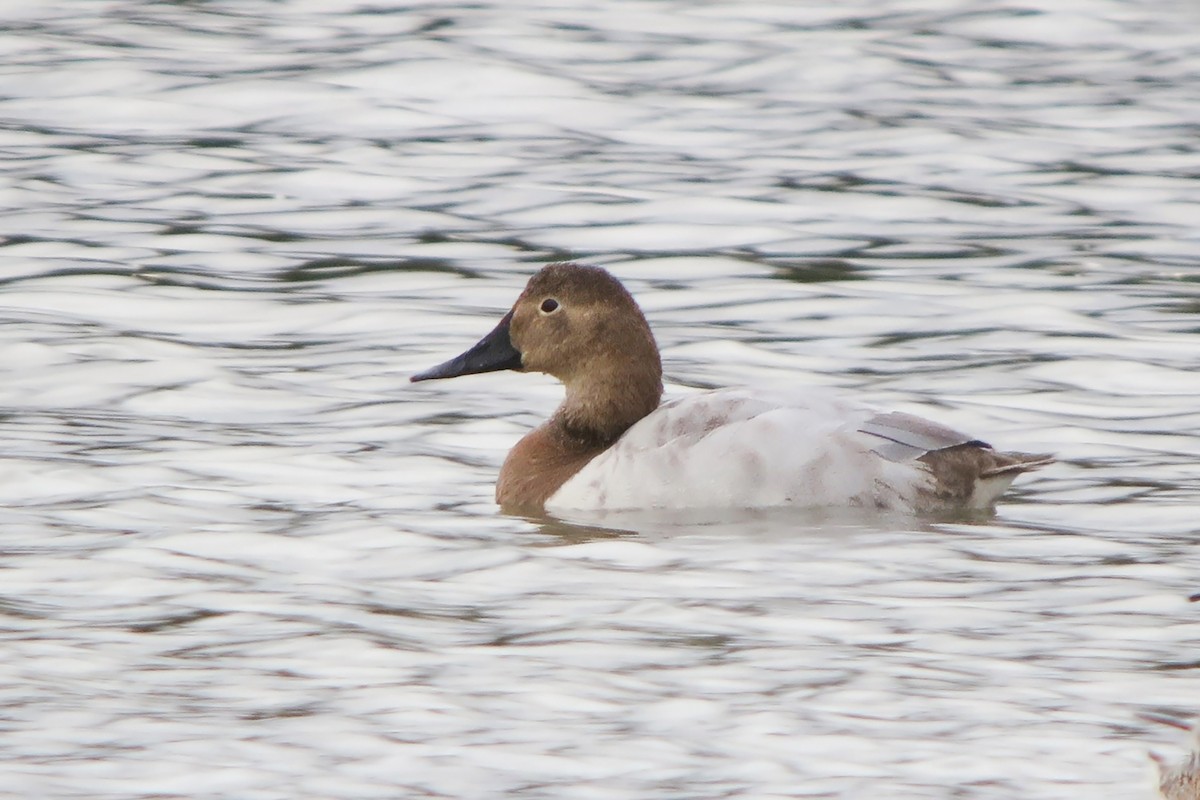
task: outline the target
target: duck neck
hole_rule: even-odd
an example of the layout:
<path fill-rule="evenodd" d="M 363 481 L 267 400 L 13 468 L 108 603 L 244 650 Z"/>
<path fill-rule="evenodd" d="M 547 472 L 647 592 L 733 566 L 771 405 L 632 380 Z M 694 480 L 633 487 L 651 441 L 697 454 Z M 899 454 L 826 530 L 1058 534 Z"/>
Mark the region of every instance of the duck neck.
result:
<path fill-rule="evenodd" d="M 637 363 L 637 367 L 632 369 L 627 363 L 622 370 L 597 370 L 575 376 L 566 383 L 566 396 L 550 422 L 581 449 L 604 449 L 611 445 L 633 425 L 658 407 L 662 394 L 661 365 L 655 352 L 654 358 Z"/>
<path fill-rule="evenodd" d="M 566 399 L 547 423 L 526 434 L 510 453 L 501 469 L 496 488 L 496 500 L 505 511 L 512 513 L 541 513 L 547 500 L 567 481 L 591 460 L 616 442 L 627 429 L 657 407 L 662 394 L 661 369 L 656 353 L 652 368 L 642 370 L 636 379 L 625 372 L 618 378 L 597 373 L 568 382 Z"/>

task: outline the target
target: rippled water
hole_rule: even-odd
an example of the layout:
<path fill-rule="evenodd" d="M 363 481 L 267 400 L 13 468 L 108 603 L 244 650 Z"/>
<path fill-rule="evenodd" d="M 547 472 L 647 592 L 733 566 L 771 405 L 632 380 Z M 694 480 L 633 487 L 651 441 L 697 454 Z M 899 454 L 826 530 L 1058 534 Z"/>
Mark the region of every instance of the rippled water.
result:
<path fill-rule="evenodd" d="M 1179 755 L 1177 735 L 1138 714 L 1199 715 L 1200 535 L 1200 9 L 1172 0 L 784 3 L 341 2 L 57 3 L 5 5 L 2 46 L 0 276 L 2 632 L 0 668 L 0 792 L 9 797 L 450 798 L 1152 798 L 1146 751 Z M 567 256 L 609 266 L 639 297 L 663 346 L 670 389 L 785 380 L 836 386 L 976 432 L 1007 448 L 1058 451 L 1062 463 L 1023 480 L 991 520 L 940 521 L 813 514 L 540 523 L 497 515 L 490 487 L 507 447 L 554 406 L 560 392 L 549 378 L 504 374 L 410 387 L 407 375 L 461 350 L 492 326 L 538 264 Z"/>

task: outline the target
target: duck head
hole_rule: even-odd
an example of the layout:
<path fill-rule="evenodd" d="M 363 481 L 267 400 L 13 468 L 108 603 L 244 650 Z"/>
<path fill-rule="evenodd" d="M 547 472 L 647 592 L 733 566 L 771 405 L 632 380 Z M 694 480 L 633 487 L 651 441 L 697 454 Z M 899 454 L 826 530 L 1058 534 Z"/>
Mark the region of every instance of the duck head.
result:
<path fill-rule="evenodd" d="M 544 372 L 560 379 L 569 388 L 610 380 L 652 380 L 661 389 L 661 362 L 650 328 L 633 298 L 614 276 L 600 268 L 565 262 L 548 265 L 533 276 L 514 305 L 493 330 L 461 355 L 410 377 L 413 382 L 504 370 Z"/>

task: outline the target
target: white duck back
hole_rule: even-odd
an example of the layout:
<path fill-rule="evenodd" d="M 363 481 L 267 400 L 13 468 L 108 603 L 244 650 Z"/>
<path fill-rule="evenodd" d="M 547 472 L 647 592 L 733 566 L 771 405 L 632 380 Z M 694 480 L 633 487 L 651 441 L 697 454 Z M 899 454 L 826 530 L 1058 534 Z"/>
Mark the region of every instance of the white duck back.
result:
<path fill-rule="evenodd" d="M 925 465 L 912 459 L 890 460 L 875 450 L 888 444 L 886 439 L 859 430 L 877 416 L 874 411 L 829 394 L 809 389 L 802 394 L 772 390 L 724 389 L 680 398 L 665 404 L 632 426 L 612 447 L 595 457 L 548 499 L 546 510 L 616 510 L 646 508 L 674 509 L 845 506 L 913 511 L 920 506 L 919 497 L 931 489 L 933 477 Z"/>

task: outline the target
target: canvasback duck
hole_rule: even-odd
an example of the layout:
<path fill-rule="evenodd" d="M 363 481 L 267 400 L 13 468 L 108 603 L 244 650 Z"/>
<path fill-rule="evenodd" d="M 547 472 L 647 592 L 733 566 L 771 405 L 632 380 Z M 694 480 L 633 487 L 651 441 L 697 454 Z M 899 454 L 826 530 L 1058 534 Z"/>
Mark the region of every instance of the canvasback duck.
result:
<path fill-rule="evenodd" d="M 529 514 L 570 510 L 707 509 L 842 506 L 916 512 L 989 507 L 1018 474 L 1052 462 L 1050 455 L 996 452 L 986 443 L 933 422 L 901 412 L 880 413 L 819 391 L 788 392 L 723 389 L 687 396 L 660 405 L 663 390 L 661 360 L 653 334 L 637 303 L 618 280 L 601 268 L 566 262 L 547 265 L 532 277 L 513 307 L 483 339 L 459 356 L 411 377 L 413 382 L 504 370 L 548 373 L 565 384 L 565 399 L 548 421 L 524 436 L 507 455 L 496 486 L 496 500 L 504 512 Z"/>
<path fill-rule="evenodd" d="M 1191 732 L 1191 750 L 1181 763 L 1173 765 L 1157 753 L 1149 754 L 1157 767 L 1158 789 L 1163 800 L 1200 800 L 1200 724 L 1190 725 L 1180 720 L 1156 714 L 1139 714 L 1141 718 Z"/>

